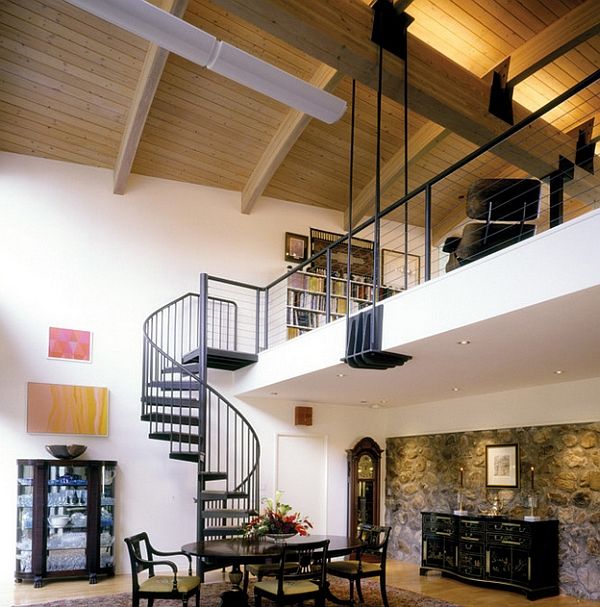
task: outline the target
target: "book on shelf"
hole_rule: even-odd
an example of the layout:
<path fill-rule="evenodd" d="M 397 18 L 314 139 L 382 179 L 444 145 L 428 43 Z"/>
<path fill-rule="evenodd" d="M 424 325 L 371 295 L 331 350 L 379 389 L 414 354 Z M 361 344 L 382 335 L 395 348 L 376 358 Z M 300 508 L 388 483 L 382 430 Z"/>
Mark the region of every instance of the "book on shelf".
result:
<path fill-rule="evenodd" d="M 297 272 L 288 277 L 288 287 L 298 289 L 305 289 L 305 273 Z"/>
<path fill-rule="evenodd" d="M 337 319 L 349 313 L 355 313 L 371 304 L 373 297 L 372 277 L 368 276 L 355 275 L 351 276 L 349 300 L 347 294 L 347 283 L 345 274 L 333 275 L 328 281 L 325 269 L 317 268 L 312 268 L 308 271 L 300 271 L 288 277 L 287 288 L 287 311 L 288 339 L 292 338 L 326 324 L 328 320 L 326 312 L 327 304 L 327 287 L 329 290 L 330 321 Z M 388 287 L 382 286 L 379 290 L 379 301 L 400 291 Z"/>

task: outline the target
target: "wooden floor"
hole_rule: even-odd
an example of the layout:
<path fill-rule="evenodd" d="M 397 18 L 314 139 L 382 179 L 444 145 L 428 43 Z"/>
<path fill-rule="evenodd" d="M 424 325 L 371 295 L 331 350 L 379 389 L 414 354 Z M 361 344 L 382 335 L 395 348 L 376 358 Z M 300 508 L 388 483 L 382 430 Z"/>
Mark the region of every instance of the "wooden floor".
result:
<path fill-rule="evenodd" d="M 589 601 L 563 596 L 541 599 L 534 602 L 529 601 L 522 595 L 514 592 L 493 590 L 473 586 L 445 578 L 431 571 L 427 576 L 419 576 L 418 565 L 388 560 L 388 584 L 433 597 L 443 599 L 464 607 L 519 607 L 524 605 L 539 607 L 599 607 L 600 601 Z M 112 578 L 102 580 L 93 586 L 84 581 L 48 581 L 41 589 L 34 589 L 31 583 L 16 584 L 11 580 L 3 579 L 0 583 L 0 606 L 25 605 L 65 598 L 75 598 L 125 592 L 130 592 L 130 576 L 120 575 Z M 219 572 L 209 572 L 207 581 L 219 581 L 223 579 L 223 574 Z"/>

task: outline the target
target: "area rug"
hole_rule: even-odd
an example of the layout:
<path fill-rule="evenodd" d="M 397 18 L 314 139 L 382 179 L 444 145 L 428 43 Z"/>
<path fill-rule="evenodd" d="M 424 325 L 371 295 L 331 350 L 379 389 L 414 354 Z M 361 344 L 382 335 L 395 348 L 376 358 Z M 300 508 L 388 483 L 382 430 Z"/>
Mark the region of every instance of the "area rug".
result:
<path fill-rule="evenodd" d="M 131 593 L 118 594 L 78 599 L 60 600 L 36 604 L 29 607 L 131 607 Z M 387 594 L 390 607 L 456 607 L 455 604 L 421 595 L 413 592 L 392 587 L 388 587 Z M 231 587 L 227 583 L 210 583 L 201 586 L 201 607 L 218 607 L 220 594 Z M 363 595 L 365 600 L 364 607 L 382 607 L 382 602 L 378 582 L 366 580 L 362 583 Z M 331 580 L 331 590 L 337 597 L 344 598 L 348 596 L 348 584 L 338 580 Z M 165 600 L 156 600 L 153 607 L 176 607 L 181 605 L 181 601 Z M 252 589 L 250 586 L 249 593 L 250 605 L 254 605 Z M 189 607 L 195 607 L 195 602 L 190 599 Z M 269 605 L 269 601 L 263 601 L 263 605 Z M 142 600 L 141 605 L 145 607 L 146 601 Z M 327 602 L 328 606 L 333 607 L 333 603 Z"/>

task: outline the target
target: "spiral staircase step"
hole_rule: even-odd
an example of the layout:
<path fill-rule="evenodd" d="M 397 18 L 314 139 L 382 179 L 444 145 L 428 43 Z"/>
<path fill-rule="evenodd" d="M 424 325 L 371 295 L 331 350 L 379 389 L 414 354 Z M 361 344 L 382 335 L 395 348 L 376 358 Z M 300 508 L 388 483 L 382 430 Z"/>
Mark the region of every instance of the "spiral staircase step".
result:
<path fill-rule="evenodd" d="M 237 370 L 257 362 L 259 357 L 255 354 L 228 350 L 217 349 L 208 347 L 207 352 L 207 361 L 208 367 L 226 370 Z M 185 364 L 190 363 L 198 363 L 199 355 L 199 349 L 196 349 L 183 356 L 182 362 Z"/>

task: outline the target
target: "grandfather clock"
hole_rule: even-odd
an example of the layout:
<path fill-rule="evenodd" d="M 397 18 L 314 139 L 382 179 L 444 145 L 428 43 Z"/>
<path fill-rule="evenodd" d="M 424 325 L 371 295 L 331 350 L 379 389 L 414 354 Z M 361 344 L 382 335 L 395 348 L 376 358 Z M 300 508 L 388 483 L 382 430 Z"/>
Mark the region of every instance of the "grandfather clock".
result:
<path fill-rule="evenodd" d="M 371 437 L 365 437 L 358 442 L 353 449 L 347 450 L 348 458 L 348 502 L 349 506 L 348 519 L 348 534 L 352 536 L 356 533 L 357 524 L 363 523 L 379 525 L 380 501 L 380 465 L 381 455 L 383 451 Z"/>

